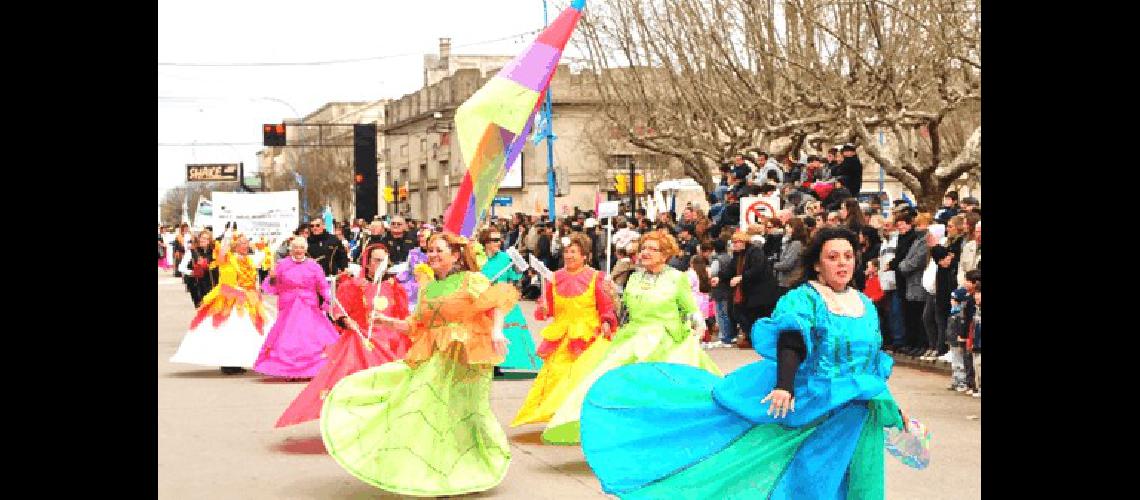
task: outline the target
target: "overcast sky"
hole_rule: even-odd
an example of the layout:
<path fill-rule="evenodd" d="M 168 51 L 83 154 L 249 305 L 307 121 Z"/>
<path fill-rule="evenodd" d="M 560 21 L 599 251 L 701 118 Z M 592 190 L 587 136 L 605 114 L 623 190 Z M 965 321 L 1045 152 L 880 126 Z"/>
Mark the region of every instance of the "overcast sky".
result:
<path fill-rule="evenodd" d="M 204 0 L 188 1 L 159 0 L 158 25 L 158 104 L 159 142 L 158 152 L 159 194 L 184 182 L 187 163 L 245 163 L 247 176 L 257 169 L 256 152 L 262 148 L 261 125 L 309 113 L 331 101 L 363 101 L 400 97 L 422 87 L 423 54 L 438 54 L 438 38 L 451 37 L 454 54 L 516 55 L 536 37 L 532 34 L 488 43 L 543 27 L 543 0 L 326 0 L 321 2 L 284 0 Z M 187 66 L 197 64 L 291 63 L 373 58 L 381 56 L 393 57 L 349 63 L 294 66 L 238 66 L 216 67 Z M 549 17 L 553 20 L 567 0 L 550 0 Z M 221 142 L 229 145 L 194 145 Z"/>

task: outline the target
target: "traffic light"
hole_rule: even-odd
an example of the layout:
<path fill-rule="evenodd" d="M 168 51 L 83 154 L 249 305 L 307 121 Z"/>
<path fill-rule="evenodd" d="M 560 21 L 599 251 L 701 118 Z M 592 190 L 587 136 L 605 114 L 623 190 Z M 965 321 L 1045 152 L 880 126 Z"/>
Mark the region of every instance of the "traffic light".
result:
<path fill-rule="evenodd" d="M 627 193 L 628 187 L 628 175 L 615 175 L 615 188 L 618 193 L 623 194 Z"/>
<path fill-rule="evenodd" d="M 408 188 L 406 187 L 400 186 L 398 192 L 400 201 L 406 201 L 408 196 Z"/>
<path fill-rule="evenodd" d="M 645 194 L 645 179 L 643 174 L 636 174 L 635 179 L 634 186 L 636 194 Z"/>
<path fill-rule="evenodd" d="M 394 200 L 394 189 L 390 186 L 385 186 L 384 188 L 383 195 L 384 201 L 391 204 Z"/>
<path fill-rule="evenodd" d="M 286 146 L 286 128 L 285 124 L 265 124 L 263 127 L 263 146 Z"/>
<path fill-rule="evenodd" d="M 378 212 L 378 203 L 377 148 L 376 139 L 378 127 L 374 124 L 353 124 L 354 156 L 354 178 L 356 217 L 366 220 L 371 220 Z"/>

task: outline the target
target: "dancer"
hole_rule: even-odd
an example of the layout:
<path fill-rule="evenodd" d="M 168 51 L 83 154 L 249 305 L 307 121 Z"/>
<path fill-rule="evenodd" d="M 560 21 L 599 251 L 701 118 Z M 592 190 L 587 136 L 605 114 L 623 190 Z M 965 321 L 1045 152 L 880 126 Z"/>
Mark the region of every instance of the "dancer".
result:
<path fill-rule="evenodd" d="M 432 234 L 431 229 L 425 228 L 418 231 L 419 246 L 409 251 L 406 266 L 402 271 L 396 274 L 397 281 L 403 286 L 410 303 L 409 310 L 414 310 L 418 299 L 419 284 L 414 275 L 414 270 L 416 266 L 427 262 L 427 240 Z"/>
<path fill-rule="evenodd" d="M 250 240 L 240 233 L 227 231 L 217 248 L 219 254 L 212 265 L 219 269 L 217 286 L 204 297 L 188 332 L 174 355 L 170 358 L 170 362 L 214 366 L 221 366 L 224 374 L 244 373 L 244 368 L 252 367 L 257 358 L 265 339 L 265 328 L 273 323 L 272 317 L 261 300 L 256 279 L 257 274 L 250 257 Z"/>
<path fill-rule="evenodd" d="M 581 233 L 573 233 L 564 251 L 565 268 L 555 272 L 553 280 L 544 284 L 544 293 L 536 310 L 536 319 L 542 321 L 550 311 L 554 321 L 542 330 L 538 354 L 545 362 L 519 411 L 511 424 L 512 427 L 532 423 L 547 422 L 569 394 L 575 370 L 581 368 L 576 361 L 591 346 L 602 342 L 606 347 L 617 325 L 613 302 L 601 285 L 605 275 L 584 264 L 590 248 L 589 240 Z M 600 354 L 605 349 L 596 349 Z"/>
<path fill-rule="evenodd" d="M 596 343 L 583 353 L 578 362 L 582 367 L 575 366 L 576 376 L 569 382 L 573 389 L 562 405 L 552 417 L 542 436 L 544 442 L 551 444 L 577 444 L 579 440 L 579 418 L 582 402 L 591 385 L 606 372 L 619 366 L 638 362 L 663 361 L 691 365 L 718 375 L 720 370 L 701 347 L 699 339 L 705 325 L 692 294 L 687 275 L 665 264 L 668 260 L 679 252 L 676 240 L 664 230 L 656 230 L 642 236 L 639 245 L 640 250 L 638 262 L 643 267 L 631 276 L 624 291 L 623 302 L 630 320 L 615 333 L 611 345 Z"/>
<path fill-rule="evenodd" d="M 502 364 L 498 365 L 495 370 L 496 375 L 501 374 L 500 369 L 511 369 L 537 371 L 542 367 L 542 361 L 536 354 L 536 349 L 524 315 L 517 303 L 507 315 L 504 321 L 504 335 L 508 341 L 508 352 Z M 495 229 L 484 229 L 480 235 L 480 241 L 488 258 L 485 264 L 481 265 L 481 272 L 493 283 L 505 283 L 509 284 L 521 279 L 522 275 L 516 270 L 510 257 L 502 248 L 502 233 Z"/>
<path fill-rule="evenodd" d="M 456 495 L 490 489 L 503 480 L 511 457 L 506 436 L 490 409 L 490 389 L 493 366 L 501 362 L 506 354 L 506 341 L 501 332 L 503 317 L 516 301 L 519 293 L 508 285 L 490 283 L 476 265 L 471 242 L 451 233 L 434 234 L 428 241 L 428 263 L 436 280 L 421 284 L 419 306 L 409 321 L 384 319 L 385 326 L 407 331 L 413 343 L 405 359 L 364 370 L 344 377 L 326 397 L 321 416 L 321 434 L 329 454 L 355 477 L 384 490 L 398 494 L 422 496 Z"/>
<path fill-rule="evenodd" d="M 320 266 L 312 259 L 306 256 L 308 245 L 307 239 L 298 236 L 291 239 L 289 257 L 276 263 L 273 273 L 264 280 L 263 287 L 265 293 L 278 295 L 278 307 L 279 315 L 265 342 L 253 369 L 261 374 L 293 380 L 313 377 L 326 361 L 323 352 L 325 347 L 337 341 L 338 333 L 326 315 L 330 305 L 330 287 Z M 323 305 L 318 304 L 318 295 L 323 298 Z"/>
<path fill-rule="evenodd" d="M 884 498 L 884 427 L 904 428 L 906 419 L 891 396 L 886 383 L 894 361 L 880 349 L 881 340 L 874 303 L 850 285 L 859 257 L 857 236 L 845 228 L 822 227 L 803 255 L 805 281 L 781 297 L 771 318 L 761 318 L 754 327 L 754 346 L 763 358 L 722 378 L 687 366 L 668 363 L 651 363 L 621 367 L 601 377 L 588 394 L 582 410 L 582 441 L 584 454 L 607 492 L 627 499 L 664 497 L 805 499 Z"/>
<path fill-rule="evenodd" d="M 403 289 L 390 275 L 384 277 L 388 261 L 387 249 L 383 244 L 373 243 L 362 251 L 362 276 L 342 281 L 338 285 L 332 311 L 341 327 L 341 337 L 325 351 L 328 361 L 280 416 L 275 426 L 282 427 L 318 419 L 324 399 L 328 393 L 343 377 L 361 370 L 403 358 L 410 343 L 405 335 L 377 322 L 376 318 L 383 316 L 399 319 L 408 317 L 408 301 Z"/>

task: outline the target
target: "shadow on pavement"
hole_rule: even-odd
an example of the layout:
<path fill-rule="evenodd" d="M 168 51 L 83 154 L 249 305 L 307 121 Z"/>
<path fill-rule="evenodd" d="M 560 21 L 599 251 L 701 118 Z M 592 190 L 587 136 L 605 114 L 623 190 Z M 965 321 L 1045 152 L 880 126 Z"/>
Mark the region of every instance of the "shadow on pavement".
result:
<path fill-rule="evenodd" d="M 328 454 L 322 439 L 319 435 L 314 437 L 294 438 L 288 438 L 273 447 L 275 451 L 291 454 L 320 455 Z"/>
<path fill-rule="evenodd" d="M 510 435 L 509 440 L 516 443 L 534 445 L 544 445 L 541 438 L 542 430 L 536 430 L 534 431 L 526 432 Z"/>
<path fill-rule="evenodd" d="M 256 374 L 261 378 L 258 378 L 257 382 L 267 384 L 289 384 L 302 383 L 307 384 L 312 378 L 305 378 L 299 379 L 295 378 L 275 377 Z"/>
<path fill-rule="evenodd" d="M 551 463 L 551 466 L 562 472 L 571 474 L 592 476 L 595 474 L 585 460 L 574 460 L 562 463 Z"/>
<path fill-rule="evenodd" d="M 233 378 L 235 379 L 250 378 L 258 375 L 250 371 L 240 374 L 236 374 L 228 375 L 221 372 L 219 367 L 214 369 L 210 369 L 174 372 L 162 375 L 167 378 Z"/>

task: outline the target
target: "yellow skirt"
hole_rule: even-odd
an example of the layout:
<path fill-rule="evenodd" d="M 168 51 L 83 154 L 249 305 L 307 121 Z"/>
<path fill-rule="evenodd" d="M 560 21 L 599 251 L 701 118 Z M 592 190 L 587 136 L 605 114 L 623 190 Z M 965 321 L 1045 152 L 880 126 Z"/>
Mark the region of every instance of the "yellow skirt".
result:
<path fill-rule="evenodd" d="M 586 350 L 576 357 L 568 346 L 572 340 L 569 336 L 564 337 L 557 348 L 544 362 L 523 404 L 510 426 L 515 427 L 527 424 L 548 422 L 574 388 L 574 384 L 583 380 L 588 373 L 598 364 L 612 342 L 599 335 Z"/>

